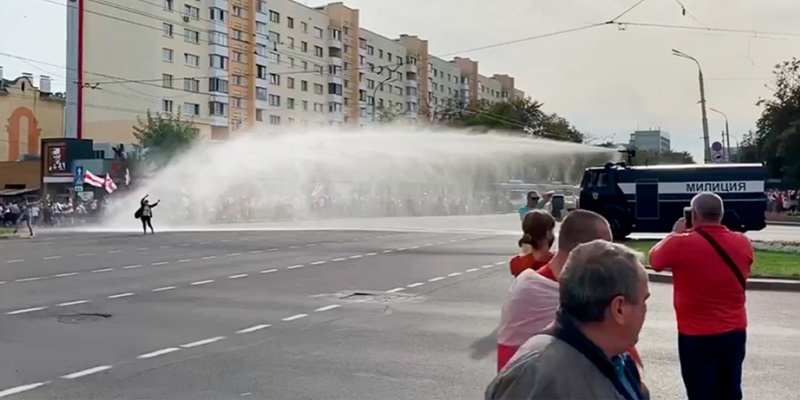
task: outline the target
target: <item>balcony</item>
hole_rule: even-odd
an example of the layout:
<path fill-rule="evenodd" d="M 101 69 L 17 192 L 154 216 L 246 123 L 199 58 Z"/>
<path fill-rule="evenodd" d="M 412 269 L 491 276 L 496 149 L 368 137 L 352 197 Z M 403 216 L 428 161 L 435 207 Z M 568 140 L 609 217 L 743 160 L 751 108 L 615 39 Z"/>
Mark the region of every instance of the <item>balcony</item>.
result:
<path fill-rule="evenodd" d="M 270 107 L 268 100 L 264 99 L 258 99 L 258 97 L 255 101 L 255 108 L 265 110 L 271 108 L 278 108 L 274 106 Z"/>
<path fill-rule="evenodd" d="M 229 77 L 229 75 L 228 71 L 218 68 L 212 67 L 208 69 L 210 73 L 208 78 L 219 78 L 227 80 Z"/>
<path fill-rule="evenodd" d="M 327 77 L 327 82 L 329 83 L 333 83 L 344 86 L 343 85 L 343 79 L 342 77 L 338 75 L 328 74 Z"/>
<path fill-rule="evenodd" d="M 329 37 L 327 42 L 329 48 L 337 49 L 341 50 L 343 48 L 343 44 L 341 40 L 334 38 L 329 32 Z"/>
<path fill-rule="evenodd" d="M 230 103 L 229 102 L 229 97 L 227 93 L 214 92 L 210 92 L 209 97 L 209 101 L 212 102 L 216 102 L 226 104 Z"/>
<path fill-rule="evenodd" d="M 256 86 L 264 88 L 269 87 L 270 84 L 266 78 L 260 78 L 256 77 Z"/>
<path fill-rule="evenodd" d="M 405 71 L 408 73 L 412 73 L 417 74 L 417 64 L 415 63 L 406 63 L 405 66 Z"/>
<path fill-rule="evenodd" d="M 407 80 L 406 83 L 406 87 L 409 88 L 418 88 L 418 82 L 414 80 Z"/>
<path fill-rule="evenodd" d="M 330 122 L 343 123 L 344 121 L 344 110 L 342 111 L 329 113 L 328 116 Z"/>
<path fill-rule="evenodd" d="M 344 100 L 342 95 L 334 94 L 329 93 L 327 96 L 328 102 L 333 102 L 341 104 L 343 104 Z"/>
<path fill-rule="evenodd" d="M 218 44 L 210 43 L 209 44 L 209 54 L 213 54 L 218 55 L 225 57 L 229 57 L 229 52 L 227 47 Z"/>
<path fill-rule="evenodd" d="M 408 102 L 415 103 L 415 105 L 418 101 L 418 98 L 416 94 L 412 95 L 408 94 L 405 97 L 405 101 Z"/>
<path fill-rule="evenodd" d="M 209 122 L 212 126 L 223 127 L 228 127 L 228 118 L 227 116 L 219 115 L 211 115 L 209 118 Z"/>

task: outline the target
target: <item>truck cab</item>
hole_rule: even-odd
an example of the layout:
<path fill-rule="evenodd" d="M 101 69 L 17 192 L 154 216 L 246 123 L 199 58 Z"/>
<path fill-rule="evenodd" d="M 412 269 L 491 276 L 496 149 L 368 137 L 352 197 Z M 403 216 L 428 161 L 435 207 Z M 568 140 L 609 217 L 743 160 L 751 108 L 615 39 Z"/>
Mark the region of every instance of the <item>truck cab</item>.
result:
<path fill-rule="evenodd" d="M 625 196 L 618 187 L 617 168 L 625 168 L 625 163 L 607 163 L 604 167 L 589 168 L 585 170 L 581 183 L 576 207 L 594 211 L 602 215 L 609 223 L 615 238 L 623 238 L 631 233 L 631 222 L 627 217 L 629 211 Z"/>

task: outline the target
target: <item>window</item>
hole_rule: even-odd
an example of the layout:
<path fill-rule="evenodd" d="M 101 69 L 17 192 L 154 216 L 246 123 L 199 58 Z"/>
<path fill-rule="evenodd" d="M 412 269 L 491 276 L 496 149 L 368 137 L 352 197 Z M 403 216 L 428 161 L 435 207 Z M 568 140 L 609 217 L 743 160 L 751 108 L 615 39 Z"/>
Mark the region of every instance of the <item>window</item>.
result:
<path fill-rule="evenodd" d="M 269 11 L 267 9 L 267 5 L 265 0 L 258 0 L 257 3 L 257 12 L 264 14 L 265 14 Z"/>
<path fill-rule="evenodd" d="M 295 59 L 292 57 L 288 57 L 288 64 L 292 70 L 295 66 Z"/>
<path fill-rule="evenodd" d="M 172 11 L 173 9 L 173 0 L 164 0 L 164 10 L 168 11 Z"/>
<path fill-rule="evenodd" d="M 303 99 L 302 104 L 303 111 L 308 111 L 308 101 Z"/>
<path fill-rule="evenodd" d="M 262 35 L 268 35 L 267 24 L 262 22 L 256 21 L 256 32 Z"/>
<path fill-rule="evenodd" d="M 225 46 L 229 45 L 228 44 L 228 35 L 225 33 L 213 31 L 209 33 L 209 43 L 211 44 L 215 44 Z"/>
<path fill-rule="evenodd" d="M 341 30 L 335 29 L 331 29 L 330 34 L 331 32 L 331 37 L 336 40 L 341 41 L 342 39 L 342 34 Z"/>
<path fill-rule="evenodd" d="M 269 52 L 268 57 L 269 61 L 273 63 L 280 63 L 280 54 L 273 52 Z"/>
<path fill-rule="evenodd" d="M 329 65 L 329 75 L 334 76 L 341 76 L 342 74 L 342 68 L 341 66 L 333 65 Z"/>
<path fill-rule="evenodd" d="M 324 57 L 323 48 L 319 46 L 314 46 L 315 54 L 316 57 L 320 57 L 320 58 Z"/>
<path fill-rule="evenodd" d="M 163 35 L 167 37 L 173 37 L 173 25 L 168 23 L 163 23 Z"/>
<path fill-rule="evenodd" d="M 243 41 L 247 41 L 247 35 L 241 30 L 237 29 L 233 29 L 233 38 L 236 40 Z"/>
<path fill-rule="evenodd" d="M 255 53 L 262 56 L 266 56 L 267 50 L 267 49 L 266 45 L 259 43 L 257 43 Z"/>
<path fill-rule="evenodd" d="M 292 37 L 287 37 L 287 41 L 286 44 L 289 49 L 293 49 L 295 46 L 295 39 Z"/>
<path fill-rule="evenodd" d="M 185 78 L 184 81 L 184 90 L 190 92 L 195 92 L 195 93 L 199 91 L 199 80 L 190 78 Z"/>
<path fill-rule="evenodd" d="M 212 68 L 216 68 L 224 70 L 228 70 L 228 58 L 220 55 L 213 54 L 211 55 L 210 56 L 210 65 Z"/>
<path fill-rule="evenodd" d="M 185 41 L 193 43 L 199 43 L 199 32 L 186 28 L 185 27 L 184 32 Z"/>
<path fill-rule="evenodd" d="M 315 27 L 314 28 L 314 37 L 317 38 L 321 39 L 323 36 L 323 31 L 321 28 Z"/>
<path fill-rule="evenodd" d="M 308 51 L 308 43 L 304 41 L 301 41 L 301 51 L 305 53 L 306 52 Z"/>
<path fill-rule="evenodd" d="M 304 80 L 301 80 L 301 91 L 306 92 L 308 91 L 308 82 Z"/>
<path fill-rule="evenodd" d="M 324 90 L 324 88 L 322 84 L 314 84 L 314 93 L 317 94 L 323 94 Z"/>
<path fill-rule="evenodd" d="M 337 113 L 342 112 L 343 108 L 341 103 L 335 102 L 330 102 L 329 105 L 329 112 L 333 113 Z"/>
<path fill-rule="evenodd" d="M 210 20 L 215 21 L 222 22 L 224 23 L 226 19 L 226 11 L 218 8 L 212 7 L 209 9 L 210 15 Z"/>
<path fill-rule="evenodd" d="M 219 102 L 209 102 L 209 111 L 210 115 L 215 116 L 227 116 L 228 112 L 228 108 L 227 104 Z"/>
<path fill-rule="evenodd" d="M 256 109 L 256 121 L 261 122 L 263 122 L 263 115 L 265 110 L 261 109 Z"/>
<path fill-rule="evenodd" d="M 199 104 L 191 103 L 184 103 L 183 106 L 183 114 L 190 116 L 196 116 L 200 114 L 200 106 Z"/>
<path fill-rule="evenodd" d="M 267 100 L 267 93 L 268 93 L 266 88 L 258 87 L 256 87 L 256 98 L 259 100 Z"/>
<path fill-rule="evenodd" d="M 195 67 L 199 67 L 199 56 L 187 53 L 185 53 L 185 64 L 189 66 Z"/>
<path fill-rule="evenodd" d="M 342 85 L 334 83 L 329 83 L 328 93 L 341 96 L 342 94 Z"/>
<path fill-rule="evenodd" d="M 295 107 L 295 99 L 293 98 L 287 98 L 286 100 L 287 108 L 290 109 L 294 109 Z"/>
<path fill-rule="evenodd" d="M 295 28 L 294 27 L 294 19 L 291 17 L 287 17 L 287 27 L 291 29 Z"/>
<path fill-rule="evenodd" d="M 173 101 L 171 100 L 162 100 L 162 112 L 167 113 L 172 113 L 173 111 Z"/>
<path fill-rule="evenodd" d="M 315 63 L 315 73 L 318 75 L 324 75 L 324 67 L 320 65 L 316 65 Z"/>
<path fill-rule="evenodd" d="M 267 75 L 267 70 L 266 66 L 258 65 L 257 63 L 256 67 L 257 71 L 257 78 L 260 79 L 266 79 Z"/>
<path fill-rule="evenodd" d="M 371 46 L 367 46 L 367 51 L 368 55 L 374 55 L 374 47 L 370 45 Z"/>
<path fill-rule="evenodd" d="M 272 85 L 280 85 L 280 75 L 272 73 L 270 73 L 269 76 L 269 83 Z"/>
<path fill-rule="evenodd" d="M 193 19 L 198 20 L 199 18 L 199 8 L 188 5 L 184 5 L 184 15 L 188 16 Z"/>
<path fill-rule="evenodd" d="M 302 61 L 302 67 L 303 71 L 308 71 L 308 62 L 306 61 Z"/>
<path fill-rule="evenodd" d="M 228 81 L 218 78 L 209 78 L 209 91 L 212 92 L 228 93 Z"/>
<path fill-rule="evenodd" d="M 232 99 L 233 103 L 233 106 L 237 108 L 245 108 L 247 107 L 247 103 L 245 99 L 236 97 Z"/>
<path fill-rule="evenodd" d="M 173 62 L 173 59 L 174 53 L 172 49 L 164 48 L 162 50 L 162 60 L 168 62 Z"/>
<path fill-rule="evenodd" d="M 308 24 L 305 22 L 301 22 L 301 30 L 303 33 L 307 33 L 308 31 Z"/>
<path fill-rule="evenodd" d="M 287 88 L 292 89 L 294 89 L 295 85 L 295 79 L 291 77 L 287 78 Z"/>
<path fill-rule="evenodd" d="M 269 98 L 269 104 L 270 106 L 279 107 L 280 105 L 280 96 L 271 94 L 267 97 Z"/>
<path fill-rule="evenodd" d="M 375 87 L 375 81 L 370 79 L 367 79 L 367 88 L 370 89 L 374 89 Z"/>
<path fill-rule="evenodd" d="M 165 88 L 172 88 L 173 86 L 173 76 L 169 74 L 162 74 L 162 86 Z"/>
<path fill-rule="evenodd" d="M 295 120 L 294 118 L 289 117 L 288 120 L 288 124 L 290 124 L 290 125 L 294 124 Z"/>
<path fill-rule="evenodd" d="M 241 7 L 237 6 L 234 5 L 232 8 L 233 14 L 237 16 L 242 18 L 246 18 L 247 16 L 247 11 Z"/>
<path fill-rule="evenodd" d="M 314 111 L 317 112 L 324 112 L 324 104 L 318 103 L 314 103 Z"/>
<path fill-rule="evenodd" d="M 280 125 L 281 119 L 281 117 L 279 116 L 274 115 L 270 115 L 269 122 L 272 125 Z"/>
<path fill-rule="evenodd" d="M 280 23 L 280 14 L 277 12 L 270 10 L 269 13 L 269 20 L 274 23 Z"/>
<path fill-rule="evenodd" d="M 244 76 L 238 75 L 233 75 L 233 84 L 236 86 L 247 86 L 247 80 Z"/>
<path fill-rule="evenodd" d="M 359 47 L 362 49 L 366 50 L 367 48 L 367 43 L 366 39 L 362 38 L 360 38 L 359 41 Z"/>
<path fill-rule="evenodd" d="M 269 40 L 274 42 L 277 43 L 281 43 L 280 36 L 280 34 L 276 32 L 272 31 L 269 31 Z"/>
<path fill-rule="evenodd" d="M 388 61 L 392 61 L 392 53 L 387 52 L 387 59 Z"/>
<path fill-rule="evenodd" d="M 247 55 L 244 53 L 236 51 L 233 52 L 234 60 L 234 61 L 242 63 L 246 63 L 247 61 Z"/>

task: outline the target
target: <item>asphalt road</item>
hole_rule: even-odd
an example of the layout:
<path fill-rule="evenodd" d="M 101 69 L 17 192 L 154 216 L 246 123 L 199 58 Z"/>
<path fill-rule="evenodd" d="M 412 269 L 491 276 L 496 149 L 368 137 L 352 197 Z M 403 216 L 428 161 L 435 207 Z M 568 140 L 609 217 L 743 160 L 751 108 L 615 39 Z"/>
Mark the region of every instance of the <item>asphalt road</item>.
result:
<path fill-rule="evenodd" d="M 145 237 L 130 233 L 45 233 L 31 240 L 0 241 L 0 379 L 0 396 L 31 399 L 265 398 L 276 399 L 433 399 L 480 398 L 495 369 L 492 333 L 510 281 L 505 265 L 516 244 L 506 235 L 452 227 L 451 231 L 299 231 L 168 232 Z M 797 294 L 756 292 L 748 294 L 751 323 L 745 379 L 746 399 L 787 399 L 796 397 L 794 371 L 800 363 L 800 312 L 796 304 Z M 682 397 L 677 358 L 670 286 L 653 284 L 647 322 L 639 346 L 646 364 L 648 383 L 656 399 L 673 399 Z"/>

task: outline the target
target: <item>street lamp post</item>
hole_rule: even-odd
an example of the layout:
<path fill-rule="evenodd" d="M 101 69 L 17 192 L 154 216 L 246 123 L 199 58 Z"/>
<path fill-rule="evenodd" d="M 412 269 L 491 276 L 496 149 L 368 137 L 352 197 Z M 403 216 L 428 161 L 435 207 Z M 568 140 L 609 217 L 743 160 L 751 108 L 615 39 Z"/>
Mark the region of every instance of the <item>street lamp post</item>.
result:
<path fill-rule="evenodd" d="M 710 110 L 719 114 L 723 116 L 725 120 L 725 129 L 723 139 L 723 143 L 726 149 L 726 153 L 728 156 L 730 161 L 731 148 L 730 143 L 730 136 L 728 118 L 726 114 L 710 106 Z"/>
<path fill-rule="evenodd" d="M 698 67 L 700 92 L 701 98 L 700 100 L 702 112 L 703 137 L 704 143 L 704 163 L 711 163 L 711 159 L 709 138 L 707 114 L 705 97 L 703 73 L 699 62 L 693 57 L 672 48 L 672 54 L 675 56 L 688 59 L 694 61 Z"/>

